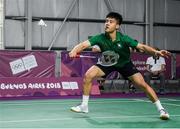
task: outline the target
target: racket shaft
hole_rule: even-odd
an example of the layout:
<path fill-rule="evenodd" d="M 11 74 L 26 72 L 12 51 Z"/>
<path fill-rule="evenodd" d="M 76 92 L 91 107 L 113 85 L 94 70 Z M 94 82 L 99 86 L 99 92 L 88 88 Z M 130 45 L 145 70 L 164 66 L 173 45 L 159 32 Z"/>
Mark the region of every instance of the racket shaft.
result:
<path fill-rule="evenodd" d="M 80 58 L 97 58 L 95 56 L 91 56 L 79 55 Z"/>

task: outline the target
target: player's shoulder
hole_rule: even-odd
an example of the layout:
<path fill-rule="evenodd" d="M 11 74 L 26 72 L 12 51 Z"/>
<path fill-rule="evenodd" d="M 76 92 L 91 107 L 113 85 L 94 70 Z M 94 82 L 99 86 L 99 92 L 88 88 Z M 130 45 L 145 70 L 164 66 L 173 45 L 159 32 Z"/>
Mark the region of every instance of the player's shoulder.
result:
<path fill-rule="evenodd" d="M 96 34 L 89 39 L 91 40 L 92 39 L 97 40 L 101 40 L 105 38 L 105 34 L 101 33 L 100 34 Z"/>
<path fill-rule="evenodd" d="M 125 38 L 130 37 L 126 34 L 124 34 L 120 32 L 117 32 L 118 36 L 123 37 L 121 38 Z"/>
<path fill-rule="evenodd" d="M 117 30 L 117 34 L 121 36 L 125 36 L 126 35 L 122 33 L 118 31 Z"/>
<path fill-rule="evenodd" d="M 121 33 L 122 32 L 118 32 L 118 34 L 119 38 L 123 40 L 124 41 L 126 41 L 132 39 L 129 35 Z"/>
<path fill-rule="evenodd" d="M 93 45 L 94 45 L 98 43 L 98 44 L 105 41 L 104 34 L 100 33 L 102 34 L 99 34 L 95 35 L 88 39 L 92 46 Z"/>
<path fill-rule="evenodd" d="M 106 35 L 103 33 L 98 33 L 100 34 L 96 34 L 92 37 L 104 37 Z"/>

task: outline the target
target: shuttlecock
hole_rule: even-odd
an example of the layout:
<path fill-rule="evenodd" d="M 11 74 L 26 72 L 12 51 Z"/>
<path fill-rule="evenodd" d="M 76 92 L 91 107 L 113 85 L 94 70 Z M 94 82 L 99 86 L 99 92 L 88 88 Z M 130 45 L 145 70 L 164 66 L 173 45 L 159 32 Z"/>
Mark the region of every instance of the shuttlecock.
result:
<path fill-rule="evenodd" d="M 41 19 L 38 23 L 39 26 L 45 26 L 46 28 L 47 24 Z"/>

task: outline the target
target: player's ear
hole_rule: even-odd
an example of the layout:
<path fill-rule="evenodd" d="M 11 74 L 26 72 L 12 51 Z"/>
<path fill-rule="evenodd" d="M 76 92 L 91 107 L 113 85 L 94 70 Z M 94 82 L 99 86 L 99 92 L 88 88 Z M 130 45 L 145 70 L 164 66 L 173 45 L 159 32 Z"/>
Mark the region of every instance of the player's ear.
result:
<path fill-rule="evenodd" d="M 119 29 L 120 25 L 118 23 L 116 26 L 116 29 Z"/>

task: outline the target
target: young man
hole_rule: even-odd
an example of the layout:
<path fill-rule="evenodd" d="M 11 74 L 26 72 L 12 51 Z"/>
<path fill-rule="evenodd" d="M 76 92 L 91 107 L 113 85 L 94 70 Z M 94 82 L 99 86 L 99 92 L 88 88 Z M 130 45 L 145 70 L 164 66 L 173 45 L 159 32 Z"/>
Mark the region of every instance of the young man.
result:
<path fill-rule="evenodd" d="M 152 88 L 145 82 L 143 77 L 140 73 L 135 67 L 132 63 L 130 59 L 130 52 L 129 47 L 139 49 L 137 50 L 142 51 L 148 53 L 152 55 L 156 55 L 166 57 L 167 57 L 171 54 L 168 51 L 164 50 L 158 51 L 149 46 L 139 43 L 135 40 L 131 38 L 126 35 L 124 35 L 117 31 L 119 28 L 122 22 L 122 16 L 119 14 L 115 12 L 111 12 L 106 16 L 105 27 L 105 33 L 104 33 L 94 36 L 88 40 L 85 41 L 77 45 L 73 48 L 69 54 L 70 57 L 72 58 L 76 57 L 78 53 L 91 46 L 97 45 L 101 48 L 101 52 L 111 51 L 119 55 L 119 57 L 117 63 L 112 66 L 104 66 L 100 64 L 93 65 L 91 68 L 89 68 L 85 74 L 84 78 L 83 87 L 83 93 L 82 102 L 79 106 L 71 107 L 71 110 L 75 112 L 79 112 L 88 113 L 88 104 L 90 92 L 91 90 L 92 80 L 98 77 L 106 76 L 111 72 L 116 70 L 117 71 L 125 78 L 127 78 L 133 83 L 141 88 L 148 96 L 151 101 L 155 104 L 157 108 L 160 113 L 160 118 L 163 119 L 169 119 L 169 115 L 162 106 L 156 94 Z"/>

